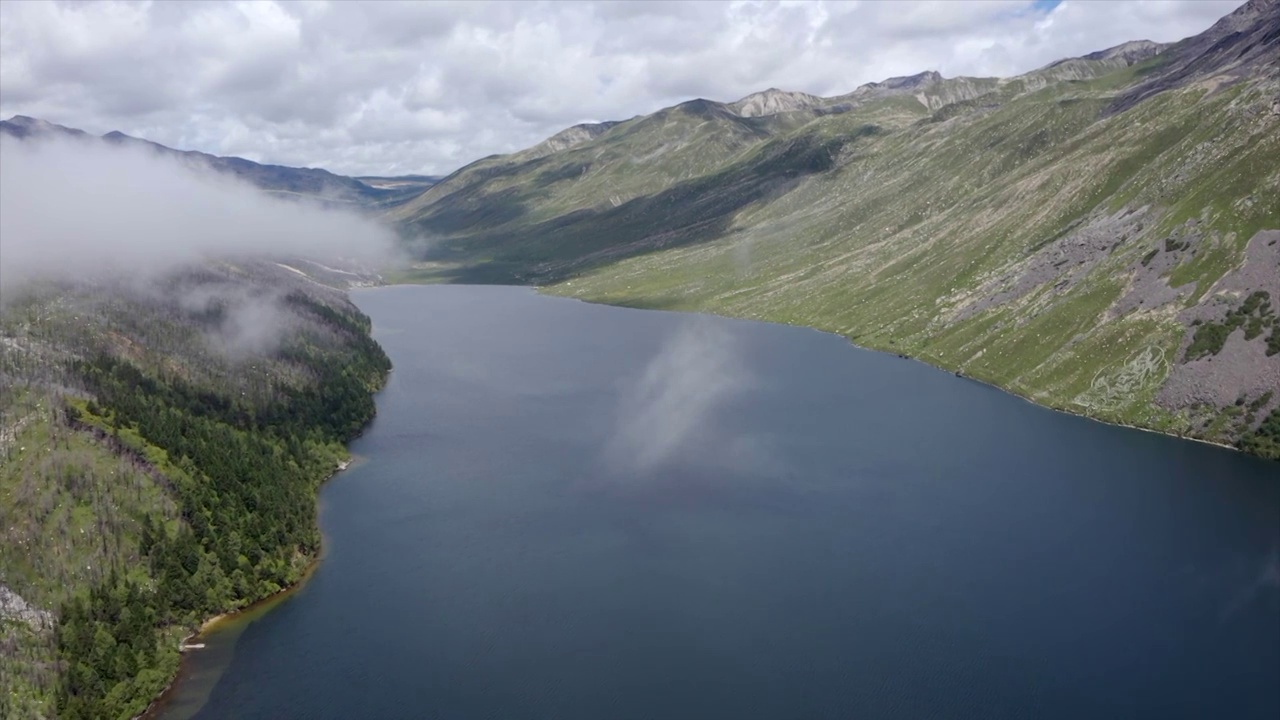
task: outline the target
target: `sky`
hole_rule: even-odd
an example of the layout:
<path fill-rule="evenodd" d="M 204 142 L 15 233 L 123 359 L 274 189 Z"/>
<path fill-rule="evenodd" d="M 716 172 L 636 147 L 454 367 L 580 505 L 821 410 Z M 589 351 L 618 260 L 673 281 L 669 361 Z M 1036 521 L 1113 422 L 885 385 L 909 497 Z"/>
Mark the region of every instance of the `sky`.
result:
<path fill-rule="evenodd" d="M 1170 42 L 1200 32 L 1241 4 L 1241 0 L 1078 0 L 708 1 L 618 0 L 611 2 L 292 2 L 53 2 L 6 0 L 0 3 L 0 117 L 30 115 L 98 134 L 117 130 L 175 147 L 292 166 L 322 167 L 346 175 L 446 174 L 480 157 L 523 149 L 575 123 L 630 118 L 697 97 L 728 102 L 770 87 L 828 96 L 846 93 L 867 82 L 934 69 L 946 76 L 1008 76 L 1134 39 Z"/>

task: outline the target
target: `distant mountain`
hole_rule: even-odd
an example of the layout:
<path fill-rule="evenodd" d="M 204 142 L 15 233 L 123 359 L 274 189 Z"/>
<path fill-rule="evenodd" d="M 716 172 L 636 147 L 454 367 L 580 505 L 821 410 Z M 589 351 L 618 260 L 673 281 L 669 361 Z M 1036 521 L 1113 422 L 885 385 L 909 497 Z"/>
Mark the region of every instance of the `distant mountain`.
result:
<path fill-rule="evenodd" d="M 699 99 L 621 122 L 571 128 L 529 150 L 469 164 L 388 213 L 408 228 L 435 237 L 423 278 L 540 284 L 555 292 L 608 303 L 697 310 L 809 325 L 987 381 L 1047 405 L 1108 420 L 1228 443 L 1280 457 L 1280 128 L 1280 2 L 1251 0 L 1203 33 L 1169 45 L 1137 40 L 1010 78 L 945 78 L 935 71 L 888 79 L 830 99 L 772 88 L 729 104 Z"/>
<path fill-rule="evenodd" d="M 94 137 L 81 130 L 67 127 L 39 119 L 20 115 L 16 115 L 9 120 L 0 120 L 0 133 L 6 134 L 19 139 L 34 138 L 56 136 L 84 139 Z"/>
<path fill-rule="evenodd" d="M 383 191 L 396 191 L 396 198 L 408 199 L 426 190 L 440 180 L 441 176 L 411 175 L 403 176 L 362 176 L 353 178 L 366 186 Z"/>
<path fill-rule="evenodd" d="M 297 257 L 266 240 L 254 250 L 200 246 L 206 251 L 155 258 L 120 248 L 115 271 L 20 272 L 38 244 L 48 215 L 37 211 L 4 228 L 0 288 L 0 677 L 0 718 L 138 718 L 178 674 L 181 642 L 212 615 L 238 610 L 300 581 L 320 550 L 315 514 L 316 490 L 349 457 L 343 446 L 374 416 L 373 392 L 382 384 L 390 363 L 371 335 L 370 321 L 346 297 L 346 288 L 379 284 L 381 277 L 355 260 Z M 404 187 L 383 189 L 321 170 L 288 168 L 175 150 L 113 132 L 101 138 L 30 117 L 0 122 L 0 131 L 27 143 L 54 136 L 84 152 L 90 143 L 125 144 L 168 156 L 206 172 L 231 174 L 284 197 L 349 198 L 365 209 L 421 189 L 431 178 L 381 179 Z M 176 241 L 140 215 L 141 204 L 123 210 L 152 248 Z M 292 219 L 296 213 L 262 213 L 244 224 L 259 229 Z M 97 242 L 107 248 L 130 244 L 106 226 Z M 49 246 L 44 254 L 50 268 L 74 250 Z M 6 172 L 5 218 L 24 200 L 8 196 L 11 176 Z M 58 208 L 72 215 L 86 210 L 60 196 Z M 24 183 L 23 169 L 14 165 L 13 183 Z M 89 211 L 100 220 L 122 212 Z M 4 160 L 12 160 L 10 140 L 5 137 Z M 191 573 L 172 563 L 186 557 Z"/>
<path fill-rule="evenodd" d="M 0 123 L 0 132 L 22 140 L 44 137 L 64 137 L 137 147 L 174 158 L 193 167 L 234 176 L 271 193 L 286 196 L 305 196 L 336 204 L 347 204 L 370 208 L 386 208 L 415 196 L 435 182 L 435 178 L 420 176 L 357 179 L 339 175 L 317 168 L 298 168 L 258 163 L 238 157 L 224 157 L 196 151 L 178 150 L 116 131 L 97 137 L 78 129 L 66 127 L 43 120 L 19 115 Z"/>

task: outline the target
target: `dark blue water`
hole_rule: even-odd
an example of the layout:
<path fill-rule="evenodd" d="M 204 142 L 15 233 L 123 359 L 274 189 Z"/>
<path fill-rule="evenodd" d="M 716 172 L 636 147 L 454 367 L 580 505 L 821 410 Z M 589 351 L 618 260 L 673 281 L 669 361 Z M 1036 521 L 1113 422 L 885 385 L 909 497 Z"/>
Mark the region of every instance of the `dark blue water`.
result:
<path fill-rule="evenodd" d="M 379 402 L 379 418 L 352 450 L 367 461 L 333 480 L 322 494 L 326 557 L 309 585 L 234 636 L 232 657 L 198 718 L 1160 718 L 1280 718 L 1280 466 L 1214 448 L 1056 414 L 970 381 L 804 329 L 589 305 L 512 288 L 398 287 L 357 293 L 396 369 Z"/>

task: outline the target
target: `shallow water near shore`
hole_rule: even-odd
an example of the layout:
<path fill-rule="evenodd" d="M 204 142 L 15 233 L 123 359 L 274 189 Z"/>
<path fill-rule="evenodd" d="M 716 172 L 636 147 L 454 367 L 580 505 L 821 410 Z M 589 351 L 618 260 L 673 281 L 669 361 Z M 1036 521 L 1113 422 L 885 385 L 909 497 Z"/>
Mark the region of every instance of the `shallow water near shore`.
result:
<path fill-rule="evenodd" d="M 204 636 L 160 718 L 466 718 L 865 717 L 882 718 L 1277 717 L 1280 704 L 1280 466 L 1222 449 L 1101 424 L 1039 408 L 988 387 L 802 328 L 590 305 L 505 287 L 407 286 L 355 292 L 397 368 L 378 400 L 379 417 L 351 449 L 368 460 L 338 475 L 321 492 L 325 559 L 305 585 L 259 613 L 231 619 Z"/>

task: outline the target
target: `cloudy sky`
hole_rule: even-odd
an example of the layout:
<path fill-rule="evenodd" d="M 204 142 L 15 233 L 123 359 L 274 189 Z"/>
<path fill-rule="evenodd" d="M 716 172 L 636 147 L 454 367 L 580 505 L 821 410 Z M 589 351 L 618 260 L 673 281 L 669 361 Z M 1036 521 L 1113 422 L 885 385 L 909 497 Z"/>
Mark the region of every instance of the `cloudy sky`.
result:
<path fill-rule="evenodd" d="M 289 165 L 320 166 L 343 174 L 443 174 L 484 155 L 518 150 L 578 122 L 628 118 L 698 96 L 728 102 L 769 86 L 824 95 L 843 94 L 866 82 L 933 69 L 948 75 L 1010 75 L 1133 39 L 1171 41 L 1199 32 L 1241 4 L 1241 0 L 1012 0 L 704 2 L 359 2 L 46 2 L 0 1 L 0 116 L 31 115 L 97 133 L 119 130 L 176 147 Z"/>

